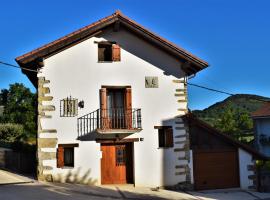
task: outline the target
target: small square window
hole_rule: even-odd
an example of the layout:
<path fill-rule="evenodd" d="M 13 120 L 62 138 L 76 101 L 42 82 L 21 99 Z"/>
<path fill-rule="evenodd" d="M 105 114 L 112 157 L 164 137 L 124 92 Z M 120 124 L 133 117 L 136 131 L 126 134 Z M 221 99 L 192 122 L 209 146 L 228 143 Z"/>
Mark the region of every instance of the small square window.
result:
<path fill-rule="evenodd" d="M 78 115 L 78 99 L 73 98 L 69 97 L 65 99 L 62 99 L 60 102 L 60 116 L 63 117 L 73 117 Z"/>
<path fill-rule="evenodd" d="M 161 128 L 163 129 L 158 129 L 159 145 L 160 148 L 164 148 L 173 147 L 173 129 L 171 128 Z"/>
<path fill-rule="evenodd" d="M 110 61 L 108 62 L 112 61 L 112 44 L 104 44 L 100 43 L 99 45 L 98 43 L 98 60 L 99 62 Z"/>
<path fill-rule="evenodd" d="M 65 147 L 64 150 L 64 166 L 69 167 L 74 167 L 74 148 L 70 147 Z"/>
<path fill-rule="evenodd" d="M 114 42 L 102 42 L 98 43 L 98 62 L 117 62 L 121 60 L 121 49 L 119 45 Z"/>
<path fill-rule="evenodd" d="M 57 168 L 70 167 L 74 167 L 74 148 L 80 146 L 77 144 L 58 144 L 57 153 Z"/>

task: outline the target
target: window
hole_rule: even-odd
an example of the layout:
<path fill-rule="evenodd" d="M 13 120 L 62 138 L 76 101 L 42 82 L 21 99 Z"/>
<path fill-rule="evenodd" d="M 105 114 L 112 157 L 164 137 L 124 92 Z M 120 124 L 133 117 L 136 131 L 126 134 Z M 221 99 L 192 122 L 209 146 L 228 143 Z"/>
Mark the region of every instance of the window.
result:
<path fill-rule="evenodd" d="M 105 62 L 120 61 L 120 46 L 116 44 L 113 44 L 109 42 L 102 42 L 98 43 L 98 61 L 101 62 Z"/>
<path fill-rule="evenodd" d="M 68 148 L 64 148 L 64 166 L 73 167 L 74 167 L 74 148 L 70 147 L 66 147 Z"/>
<path fill-rule="evenodd" d="M 78 144 L 59 144 L 57 150 L 57 166 L 58 168 L 69 167 L 74 167 L 74 147 L 78 147 Z"/>
<path fill-rule="evenodd" d="M 60 116 L 63 117 L 73 117 L 78 115 L 78 99 L 72 98 L 73 97 L 68 97 L 66 98 L 61 100 L 60 103 Z"/>
<path fill-rule="evenodd" d="M 116 153 L 116 164 L 117 166 L 124 165 L 125 165 L 126 156 L 125 155 L 125 145 L 118 145 L 115 147 Z"/>
<path fill-rule="evenodd" d="M 132 103 L 131 88 L 126 86 L 122 87 L 109 87 L 105 86 L 107 87 L 105 88 L 100 89 L 100 99 L 101 121 L 101 128 L 104 129 L 130 129 L 133 127 L 132 114 Z"/>
<path fill-rule="evenodd" d="M 172 128 L 162 127 L 158 129 L 159 145 L 160 149 L 161 148 L 173 147 L 173 130 Z"/>
<path fill-rule="evenodd" d="M 99 45 L 98 43 L 98 59 L 99 63 L 101 60 L 101 62 L 106 61 L 112 61 L 112 44 L 104 44 L 100 43 Z"/>

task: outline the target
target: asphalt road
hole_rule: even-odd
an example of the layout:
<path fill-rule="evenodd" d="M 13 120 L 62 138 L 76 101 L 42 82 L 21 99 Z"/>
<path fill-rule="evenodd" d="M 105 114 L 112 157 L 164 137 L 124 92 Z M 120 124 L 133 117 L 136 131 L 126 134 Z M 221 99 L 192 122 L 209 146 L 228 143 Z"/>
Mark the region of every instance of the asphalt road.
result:
<path fill-rule="evenodd" d="M 102 186 L 103 187 L 81 185 L 60 183 L 52 183 L 38 182 L 34 180 L 8 172 L 0 170 L 0 200 L 75 200 L 103 200 L 112 199 L 116 200 L 118 199 L 141 200 L 139 199 L 148 200 L 162 200 L 166 199 L 175 200 L 226 200 L 245 200 L 266 199 L 270 199 L 270 193 L 260 193 L 248 191 L 243 191 L 238 189 L 228 190 L 219 190 L 195 192 L 189 192 L 189 194 L 184 192 L 178 192 L 166 190 L 153 191 L 149 188 L 143 187 L 134 187 L 131 185 L 124 185 L 118 186 L 114 185 Z"/>

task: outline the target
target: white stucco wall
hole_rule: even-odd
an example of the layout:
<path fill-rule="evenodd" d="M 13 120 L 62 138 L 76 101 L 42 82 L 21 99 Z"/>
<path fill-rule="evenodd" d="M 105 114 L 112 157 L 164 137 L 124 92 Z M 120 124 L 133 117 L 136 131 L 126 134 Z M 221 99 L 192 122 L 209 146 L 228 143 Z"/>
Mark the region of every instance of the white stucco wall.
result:
<path fill-rule="evenodd" d="M 253 171 L 249 171 L 247 167 L 249 165 L 254 165 L 254 161 L 252 159 L 252 155 L 240 148 L 238 149 L 239 163 L 239 167 L 240 185 L 241 189 L 248 189 L 248 187 L 253 185 L 253 181 L 248 178 L 249 175 L 254 175 L 254 173 Z"/>
<path fill-rule="evenodd" d="M 87 173 L 87 180 L 94 180 L 96 184 L 100 184 L 100 160 L 101 156 L 100 145 L 94 141 L 81 141 L 77 140 L 77 118 L 78 117 L 89 113 L 99 108 L 99 90 L 102 85 L 113 85 L 117 86 L 128 85 L 132 86 L 132 108 L 142 108 L 142 131 L 129 137 L 143 138 L 143 141 L 134 143 L 134 163 L 135 185 L 152 186 L 174 185 L 185 180 L 185 176 L 175 176 L 175 165 L 185 163 L 185 161 L 176 161 L 182 152 L 174 153 L 173 148 L 163 149 L 158 149 L 158 131 L 154 129 L 154 125 L 170 125 L 175 127 L 175 116 L 185 113 L 176 109 L 187 107 L 186 103 L 180 103 L 176 101 L 182 97 L 175 97 L 175 93 L 176 89 L 184 88 L 183 84 L 175 84 L 172 80 L 184 78 L 184 74 L 181 70 L 179 61 L 167 54 L 133 35 L 123 29 L 118 32 L 105 32 L 100 36 L 89 39 L 44 60 L 45 66 L 38 75 L 45 76 L 50 82 L 50 94 L 54 98 L 49 104 L 53 104 L 57 109 L 51 113 L 53 119 L 41 119 L 41 127 L 57 129 L 58 144 L 71 143 L 79 143 L 79 147 L 75 147 L 75 167 L 71 169 L 62 169 L 56 168 L 56 161 L 49 161 L 47 164 L 53 167 L 52 172 L 55 178 L 64 179 L 68 173 L 75 174 L 79 176 L 83 176 Z M 97 44 L 93 41 L 105 41 L 103 40 L 116 41 L 121 47 L 121 62 L 97 63 L 98 54 Z M 60 100 L 70 95 L 79 100 L 84 100 L 85 106 L 83 109 L 79 109 L 79 115 L 76 117 L 60 117 Z M 157 76 L 159 80 L 159 88 L 145 88 L 145 76 Z M 174 134 L 182 132 L 180 130 L 174 130 Z"/>
<path fill-rule="evenodd" d="M 257 118 L 255 121 L 255 132 L 256 136 L 255 138 L 256 146 L 261 153 L 267 156 L 270 156 L 270 143 L 264 143 L 260 142 L 260 136 L 263 135 L 267 136 L 265 137 L 270 139 L 270 118 Z"/>

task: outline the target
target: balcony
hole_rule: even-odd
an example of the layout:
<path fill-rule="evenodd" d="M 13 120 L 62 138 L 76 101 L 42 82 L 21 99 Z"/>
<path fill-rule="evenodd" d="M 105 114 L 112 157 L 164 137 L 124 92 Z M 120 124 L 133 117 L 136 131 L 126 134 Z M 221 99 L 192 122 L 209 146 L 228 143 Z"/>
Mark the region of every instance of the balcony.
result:
<path fill-rule="evenodd" d="M 77 124 L 78 136 L 79 138 L 88 135 L 89 133 L 96 132 L 102 134 L 113 134 L 126 133 L 131 134 L 142 130 L 141 123 L 141 109 L 134 109 L 113 108 L 111 109 L 98 109 L 77 119 Z"/>

